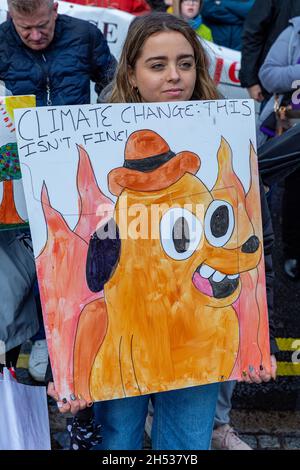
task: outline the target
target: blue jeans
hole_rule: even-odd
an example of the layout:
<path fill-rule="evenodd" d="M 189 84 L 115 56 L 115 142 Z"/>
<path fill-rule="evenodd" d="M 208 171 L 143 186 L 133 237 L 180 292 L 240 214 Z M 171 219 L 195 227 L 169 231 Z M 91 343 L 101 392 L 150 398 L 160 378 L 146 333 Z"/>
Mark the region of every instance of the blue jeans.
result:
<path fill-rule="evenodd" d="M 211 384 L 149 395 L 105 401 L 95 403 L 94 408 L 96 423 L 102 425 L 103 442 L 94 449 L 101 450 L 135 450 L 142 449 L 143 443 L 145 421 L 148 413 L 148 404 L 151 396 L 154 407 L 154 413 L 152 429 L 152 448 L 156 450 L 209 450 L 219 389 L 219 384 Z"/>

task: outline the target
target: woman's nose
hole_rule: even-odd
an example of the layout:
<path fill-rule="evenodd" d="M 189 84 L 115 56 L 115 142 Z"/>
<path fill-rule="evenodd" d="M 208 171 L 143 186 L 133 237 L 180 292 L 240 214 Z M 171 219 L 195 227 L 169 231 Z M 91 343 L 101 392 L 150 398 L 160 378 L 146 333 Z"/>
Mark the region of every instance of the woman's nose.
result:
<path fill-rule="evenodd" d="M 176 66 L 171 65 L 168 69 L 168 79 L 174 81 L 178 81 L 180 79 L 180 75 Z"/>

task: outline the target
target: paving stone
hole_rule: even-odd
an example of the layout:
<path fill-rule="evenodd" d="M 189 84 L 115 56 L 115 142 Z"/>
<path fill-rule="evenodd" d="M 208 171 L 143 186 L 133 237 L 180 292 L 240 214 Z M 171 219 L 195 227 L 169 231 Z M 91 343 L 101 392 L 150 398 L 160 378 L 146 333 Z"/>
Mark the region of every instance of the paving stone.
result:
<path fill-rule="evenodd" d="M 293 450 L 299 450 L 300 448 L 300 437 L 292 438 L 294 437 L 285 437 L 284 439 L 284 443 L 283 445 L 284 449 Z"/>
<path fill-rule="evenodd" d="M 287 435 L 291 437 L 300 437 L 300 411 L 278 411 L 270 410 L 266 411 L 254 410 L 237 410 L 233 409 L 230 414 L 232 426 L 240 433 L 254 435 L 252 434 L 269 435 Z"/>
<path fill-rule="evenodd" d="M 258 440 L 259 448 L 262 449 L 280 449 L 280 442 L 277 436 L 263 435 L 259 436 L 258 435 Z"/>
<path fill-rule="evenodd" d="M 257 449 L 257 440 L 256 436 L 252 435 L 243 434 L 239 434 L 240 438 L 245 442 L 253 449 Z"/>

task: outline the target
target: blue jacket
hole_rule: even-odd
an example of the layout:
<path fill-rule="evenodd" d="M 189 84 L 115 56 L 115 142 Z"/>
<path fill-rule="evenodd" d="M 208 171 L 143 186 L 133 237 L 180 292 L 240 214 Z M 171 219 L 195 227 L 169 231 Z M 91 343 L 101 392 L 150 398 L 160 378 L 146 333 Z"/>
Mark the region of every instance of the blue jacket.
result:
<path fill-rule="evenodd" d="M 241 50 L 241 39 L 244 21 L 249 11 L 252 7 L 254 3 L 254 0 L 205 0 L 201 14 L 205 23 L 212 31 L 214 42 L 222 46 L 238 50 Z"/>
<path fill-rule="evenodd" d="M 6 87 L 15 95 L 33 94 L 37 96 L 37 106 L 54 105 L 90 104 L 90 79 L 96 83 L 96 90 L 98 94 L 107 83 L 112 79 L 116 64 L 115 58 L 111 55 L 106 41 L 101 32 L 97 27 L 86 21 L 64 15 L 59 15 L 56 21 L 54 37 L 49 46 L 41 51 L 35 51 L 27 47 L 20 38 L 11 20 L 6 21 L 0 25 L 0 80 L 4 81 Z"/>

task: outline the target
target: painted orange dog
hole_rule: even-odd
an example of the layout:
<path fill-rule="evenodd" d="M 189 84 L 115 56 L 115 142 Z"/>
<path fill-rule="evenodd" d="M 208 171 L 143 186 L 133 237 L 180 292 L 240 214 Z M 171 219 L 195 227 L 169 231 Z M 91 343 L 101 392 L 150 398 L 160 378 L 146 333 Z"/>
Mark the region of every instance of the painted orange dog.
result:
<path fill-rule="evenodd" d="M 87 280 L 92 291 L 104 289 L 104 299 L 97 304 L 98 315 L 108 319 L 107 331 L 101 345 L 97 339 L 95 317 L 91 328 L 90 313 L 83 311 L 80 318 L 75 345 L 74 361 L 75 391 L 85 397 L 100 400 L 157 392 L 228 379 L 234 370 L 239 350 L 239 320 L 233 304 L 237 303 L 242 289 L 241 276 L 257 268 L 262 258 L 262 233 L 250 218 L 246 208 L 246 194 L 232 167 L 232 153 L 229 145 L 223 138 L 218 152 L 219 175 L 211 192 L 195 175 L 200 167 L 200 158 L 192 152 L 172 153 L 167 143 L 156 132 L 145 130 L 132 133 L 126 145 L 124 167 L 113 170 L 109 175 L 109 188 L 118 198 L 111 227 L 115 227 L 116 238 L 103 240 L 95 234 L 90 242 L 87 266 Z M 159 215 L 153 218 L 153 207 L 160 209 Z M 143 224 L 144 232 L 139 231 Z"/>

